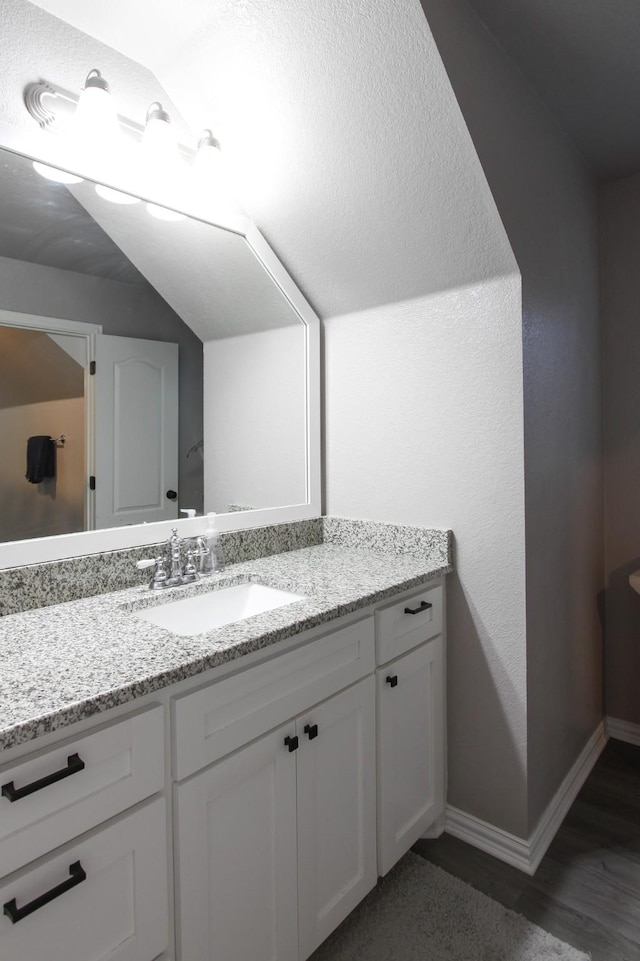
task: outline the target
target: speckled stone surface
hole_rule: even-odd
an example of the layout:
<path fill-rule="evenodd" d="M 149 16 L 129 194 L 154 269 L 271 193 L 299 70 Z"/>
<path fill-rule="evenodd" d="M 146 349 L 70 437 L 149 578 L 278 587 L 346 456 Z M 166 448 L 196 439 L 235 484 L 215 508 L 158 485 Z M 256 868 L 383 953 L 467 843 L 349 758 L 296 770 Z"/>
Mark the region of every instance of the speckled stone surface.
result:
<path fill-rule="evenodd" d="M 37 564 L 0 571 L 0 617 L 81 598 L 116 591 L 148 581 L 148 574 L 143 574 L 136 569 L 136 561 L 153 555 L 154 547 L 148 545 L 140 548 L 89 555 L 42 564 Z"/>
<path fill-rule="evenodd" d="M 361 608 L 451 571 L 451 565 L 443 562 L 440 550 L 434 560 L 429 554 L 383 552 L 329 542 L 241 563 L 192 586 L 171 589 L 158 598 L 141 586 L 3 617 L 0 622 L 0 750 L 12 747 L 200 673 Z M 305 595 L 302 601 L 192 637 L 180 637 L 135 617 L 135 608 L 249 580 Z"/>
<path fill-rule="evenodd" d="M 233 564 L 318 545 L 323 542 L 323 518 L 316 518 L 308 520 L 225 533 L 220 536 L 227 564 Z"/>
<path fill-rule="evenodd" d="M 143 547 L 89 555 L 58 561 L 0 570 L 0 616 L 26 611 L 119 590 L 145 583 L 150 577 L 136 569 L 136 561 L 152 556 L 161 550 L 161 545 L 148 545 Z M 323 538 L 322 518 L 226 533 L 220 536 L 227 563 L 231 564 L 320 544 Z"/>
<path fill-rule="evenodd" d="M 448 530 L 397 525 L 387 523 L 364 520 L 334 517 L 324 517 L 323 522 L 323 542 L 341 545 L 347 547 L 364 548 L 376 551 L 400 554 L 410 553 L 430 557 L 433 561 L 448 565 L 452 563 L 453 541 L 452 532 Z"/>

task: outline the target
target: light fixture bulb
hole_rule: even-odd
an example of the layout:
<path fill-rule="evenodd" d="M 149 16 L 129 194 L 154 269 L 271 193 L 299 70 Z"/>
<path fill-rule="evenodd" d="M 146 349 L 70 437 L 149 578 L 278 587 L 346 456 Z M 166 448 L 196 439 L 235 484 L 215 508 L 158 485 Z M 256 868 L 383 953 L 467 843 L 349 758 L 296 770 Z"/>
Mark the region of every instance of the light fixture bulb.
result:
<path fill-rule="evenodd" d="M 114 103 L 110 93 L 108 83 L 102 76 L 99 70 L 94 68 L 88 74 L 75 111 L 75 129 L 76 135 L 93 144 L 97 141 L 102 146 L 106 144 L 110 146 L 113 141 L 119 136 L 119 125 Z"/>
<path fill-rule="evenodd" d="M 205 129 L 200 136 L 193 169 L 197 176 L 218 178 L 223 175 L 223 158 L 219 142 L 213 135 L 210 129 Z"/>
<path fill-rule="evenodd" d="M 211 130 L 205 129 L 202 133 L 198 142 L 198 149 L 194 160 L 192 189 L 196 195 L 195 199 L 199 206 L 204 206 L 209 217 L 216 219 L 245 213 L 236 195 L 226 161 L 219 142 L 213 135 Z"/>
<path fill-rule="evenodd" d="M 150 166 L 174 170 L 177 166 L 180 158 L 178 144 L 171 124 L 170 117 L 159 102 L 153 102 L 148 109 L 145 127 L 142 138 L 142 147 Z"/>
<path fill-rule="evenodd" d="M 140 202 L 140 198 L 135 196 L 107 186 L 102 184 L 95 184 L 95 191 L 101 198 L 113 203 L 121 205 L 132 205 Z"/>
<path fill-rule="evenodd" d="M 82 178 L 67 172 L 38 161 L 33 161 L 33 168 L 43 177 L 51 181 L 63 184 L 78 184 L 82 182 Z"/>

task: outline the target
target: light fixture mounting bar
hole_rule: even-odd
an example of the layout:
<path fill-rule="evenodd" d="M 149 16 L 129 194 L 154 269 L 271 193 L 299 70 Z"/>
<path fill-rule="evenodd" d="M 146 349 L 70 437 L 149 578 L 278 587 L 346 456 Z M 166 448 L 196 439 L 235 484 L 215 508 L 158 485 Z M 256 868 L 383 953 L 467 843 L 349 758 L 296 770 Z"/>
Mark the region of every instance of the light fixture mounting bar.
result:
<path fill-rule="evenodd" d="M 59 132 L 65 132 L 72 118 L 79 100 L 79 96 L 43 79 L 26 85 L 23 95 L 25 106 L 30 115 L 39 125 L 43 129 Z M 141 139 L 145 126 L 119 114 L 117 119 L 124 133 L 137 141 Z M 180 144 L 180 150 L 192 157 L 194 152 Z"/>

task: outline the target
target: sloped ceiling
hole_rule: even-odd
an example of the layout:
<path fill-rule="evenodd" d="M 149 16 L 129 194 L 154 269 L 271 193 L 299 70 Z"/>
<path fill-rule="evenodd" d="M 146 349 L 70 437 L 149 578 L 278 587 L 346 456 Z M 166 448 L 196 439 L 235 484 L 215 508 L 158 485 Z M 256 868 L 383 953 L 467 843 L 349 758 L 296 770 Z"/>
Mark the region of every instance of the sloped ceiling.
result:
<path fill-rule="evenodd" d="M 190 0 L 173 6 L 166 0 L 114 0 L 105 6 L 69 0 L 40 0 L 39 6 L 151 69 L 196 135 L 204 126 L 213 128 L 238 179 L 244 205 L 323 318 L 461 286 L 513 272 L 517 267 L 418 0 L 232 0 Z"/>
<path fill-rule="evenodd" d="M 640 72 L 638 68 L 638 51 L 640 47 L 640 3 L 635 0 L 506 0 L 468 0 L 471 6 L 490 31 L 527 77 L 598 176 L 603 178 L 629 175 L 640 170 Z"/>
<path fill-rule="evenodd" d="M 84 368 L 73 359 L 65 349 L 45 333 L 35 331 L 0 326 L 0 409 L 84 396 Z"/>

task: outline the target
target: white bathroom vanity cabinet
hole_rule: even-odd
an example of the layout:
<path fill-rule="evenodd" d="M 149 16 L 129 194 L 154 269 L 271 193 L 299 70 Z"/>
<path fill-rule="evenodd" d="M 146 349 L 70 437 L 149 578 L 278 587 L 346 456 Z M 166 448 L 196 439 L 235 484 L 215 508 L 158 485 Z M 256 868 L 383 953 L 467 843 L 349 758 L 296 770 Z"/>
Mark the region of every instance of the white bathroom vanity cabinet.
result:
<path fill-rule="evenodd" d="M 440 577 L 197 675 L 4 751 L 0 758 L 0 959 L 10 961 L 304 961 L 423 833 L 441 819 L 445 801 L 444 582 Z"/>

